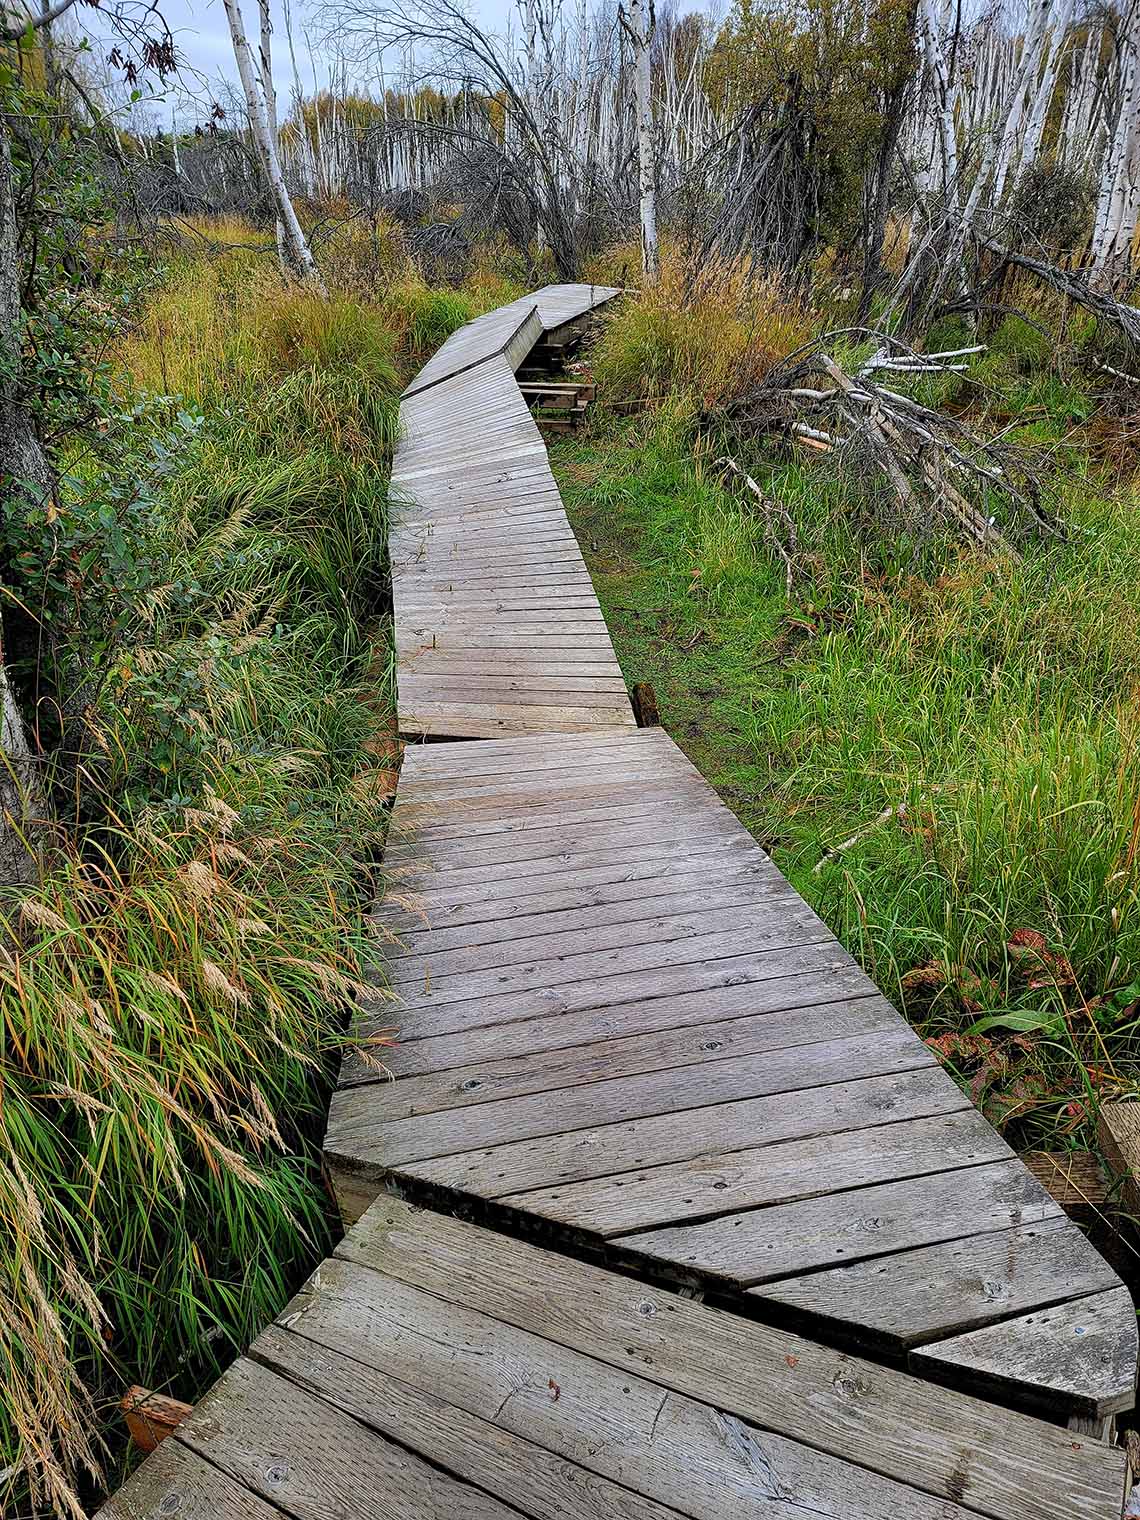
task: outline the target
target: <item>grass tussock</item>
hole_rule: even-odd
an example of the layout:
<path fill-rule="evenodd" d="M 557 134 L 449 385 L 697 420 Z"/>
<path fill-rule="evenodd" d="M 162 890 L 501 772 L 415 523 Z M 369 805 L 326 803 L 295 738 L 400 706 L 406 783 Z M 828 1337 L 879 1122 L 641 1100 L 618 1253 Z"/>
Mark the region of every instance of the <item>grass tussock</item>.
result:
<path fill-rule="evenodd" d="M 345 292 L 324 303 L 284 287 L 244 252 L 178 259 L 119 351 L 120 387 L 96 443 L 64 459 L 59 507 L 11 509 L 4 528 L 42 605 L 50 607 L 48 682 L 83 699 L 66 717 L 39 886 L 0 897 L 0 1501 L 4 1514 L 80 1514 L 120 1462 L 115 1401 L 135 1381 L 191 1400 L 278 1309 L 328 1241 L 328 1203 L 319 1172 L 319 1141 L 344 1011 L 373 964 L 363 924 L 385 793 L 376 769 L 392 763 L 384 694 L 384 467 L 396 433 L 400 336 L 377 307 Z"/>
<path fill-rule="evenodd" d="M 698 279 L 678 252 L 666 250 L 659 281 L 632 300 L 623 301 L 608 318 L 593 351 L 593 368 L 603 395 L 614 403 L 681 401 L 695 408 L 717 405 L 759 382 L 775 362 L 799 347 L 811 335 L 811 323 L 803 308 L 788 297 L 774 277 L 758 275 L 744 265 L 702 272 Z"/>
<path fill-rule="evenodd" d="M 628 680 L 654 682 L 667 726 L 883 989 L 905 1010 L 996 1123 L 1021 1144 L 1096 1144 L 1093 1121 L 1101 1099 L 1135 1089 L 1140 1046 L 1140 821 L 1134 781 L 1140 764 L 1140 634 L 1132 612 L 1132 571 L 1140 546 L 1135 484 L 1099 479 L 1086 453 L 1058 484 L 1069 542 L 1031 547 L 1022 561 L 948 541 L 901 542 L 874 528 L 860 500 L 861 483 L 812 458 L 755 448 L 746 463 L 767 493 L 788 507 L 798 532 L 801 574 L 790 594 L 756 502 L 728 488 L 694 438 L 681 398 L 635 420 L 599 419 L 590 442 L 559 446 L 555 464 L 582 543 L 597 545 L 591 566 Z M 1010 384 L 986 405 L 1016 410 L 1018 387 L 1033 398 L 1022 417 L 1025 441 L 1080 456 L 1070 414 L 1071 387 L 1056 387 L 1004 341 L 980 361 L 990 390 L 1001 376 Z"/>
<path fill-rule="evenodd" d="M 187 222 L 167 262 L 163 286 L 150 300 L 123 352 L 136 384 L 151 393 L 197 397 L 207 403 L 291 376 L 296 389 L 317 383 L 331 391 L 324 403 L 317 397 L 319 421 L 337 426 L 338 409 L 349 407 L 344 427 L 356 426 L 355 406 L 391 399 L 396 369 L 407 379 L 446 338 L 477 315 L 511 301 L 530 287 L 502 250 L 479 250 L 459 285 L 429 285 L 406 250 L 401 229 L 380 219 L 341 222 L 328 231 L 318 250 L 329 300 L 281 285 L 273 240 L 249 223 L 234 217 Z M 363 432 L 376 432 L 366 417 Z"/>

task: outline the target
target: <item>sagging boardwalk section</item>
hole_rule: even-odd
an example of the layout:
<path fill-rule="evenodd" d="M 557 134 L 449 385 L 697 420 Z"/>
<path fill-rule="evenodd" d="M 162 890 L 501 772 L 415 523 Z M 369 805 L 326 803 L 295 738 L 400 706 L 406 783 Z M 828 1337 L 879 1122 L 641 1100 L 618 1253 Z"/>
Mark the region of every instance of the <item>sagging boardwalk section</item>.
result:
<path fill-rule="evenodd" d="M 326 1136 L 326 1158 L 346 1220 L 360 1219 L 286 1310 L 102 1512 L 103 1518 L 437 1517 L 831 1520 L 1120 1520 L 1128 1474 L 1121 1450 L 1069 1426 L 1133 1406 L 1137 1325 L 1127 1291 L 662 731 L 634 728 L 608 638 L 538 443 L 512 401 L 513 370 L 540 333 L 593 309 L 597 290 L 557 286 L 464 328 L 409 388 L 393 559 L 403 732 L 480 741 L 409 746 L 393 815 L 377 929 L 391 940 L 388 993 L 365 1011 L 363 1034 L 401 1030 L 384 1074 L 359 1054 L 347 1057 Z M 461 392 L 463 409 L 427 414 L 415 402 Z M 462 424 L 465 479 L 447 418 Z"/>

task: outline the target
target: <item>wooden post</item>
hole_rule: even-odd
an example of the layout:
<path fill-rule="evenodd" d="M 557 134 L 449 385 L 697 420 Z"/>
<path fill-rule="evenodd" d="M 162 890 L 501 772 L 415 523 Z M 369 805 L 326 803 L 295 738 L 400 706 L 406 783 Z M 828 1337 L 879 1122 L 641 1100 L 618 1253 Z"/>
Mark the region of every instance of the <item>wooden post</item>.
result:
<path fill-rule="evenodd" d="M 1107 1161 L 1115 1176 L 1124 1179 L 1121 1188 L 1121 1200 L 1125 1211 L 1140 1221 L 1140 1101 L 1117 1101 L 1103 1104 L 1098 1122 L 1098 1136 Z"/>
<path fill-rule="evenodd" d="M 136 1385 L 131 1387 L 120 1402 L 132 1440 L 144 1452 L 149 1453 L 191 1413 L 193 1406 Z"/>

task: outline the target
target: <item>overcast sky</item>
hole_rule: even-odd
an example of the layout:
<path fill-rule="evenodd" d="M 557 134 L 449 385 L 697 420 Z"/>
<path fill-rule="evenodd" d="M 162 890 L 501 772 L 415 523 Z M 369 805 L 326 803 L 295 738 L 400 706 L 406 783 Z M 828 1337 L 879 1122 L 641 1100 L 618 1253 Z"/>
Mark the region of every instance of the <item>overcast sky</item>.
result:
<path fill-rule="evenodd" d="M 183 68 L 182 83 L 161 92 L 155 81 L 143 82 L 144 94 L 159 93 L 158 101 L 145 100 L 132 112 L 136 130 L 167 131 L 173 113 L 183 131 L 207 119 L 213 102 L 232 100 L 236 82 L 236 68 L 222 0 L 156 0 L 157 8 L 173 32 Z M 291 0 L 294 39 L 302 88 L 306 95 L 328 84 L 328 63 L 321 43 L 322 25 L 315 17 L 315 7 L 321 0 Z M 287 112 L 293 96 L 293 79 L 281 0 L 271 0 L 274 28 L 274 76 L 282 118 Z M 468 9 L 485 30 L 518 37 L 519 29 L 515 0 L 467 0 Z M 676 0 L 680 13 L 695 10 L 723 14 L 728 0 Z M 257 0 L 241 0 L 248 38 L 255 47 L 258 24 Z M 362 78 L 359 84 L 366 89 L 370 80 Z"/>
<path fill-rule="evenodd" d="M 158 8 L 173 33 L 185 71 L 184 89 L 175 92 L 180 123 L 189 124 L 187 118 L 198 114 L 204 119 L 211 98 L 225 98 L 226 89 L 236 85 L 236 72 L 230 37 L 222 0 L 158 0 Z M 292 0 L 293 32 L 302 87 L 307 95 L 327 84 L 328 72 L 321 44 L 321 28 L 306 0 Z M 271 0 L 274 23 L 274 77 L 283 116 L 294 91 L 281 0 Z M 469 0 L 469 9 L 483 27 L 504 33 L 517 15 L 513 0 Z M 243 0 L 242 8 L 250 41 L 256 46 L 258 15 L 256 0 Z M 162 105 L 141 108 L 149 118 L 164 126 L 172 104 L 169 94 Z"/>

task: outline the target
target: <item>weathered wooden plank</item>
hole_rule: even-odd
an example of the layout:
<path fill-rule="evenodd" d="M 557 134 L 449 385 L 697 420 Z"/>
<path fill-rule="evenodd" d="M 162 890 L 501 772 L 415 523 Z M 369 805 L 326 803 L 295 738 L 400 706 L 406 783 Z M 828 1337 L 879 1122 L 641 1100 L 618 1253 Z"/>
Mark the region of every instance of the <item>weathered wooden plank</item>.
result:
<path fill-rule="evenodd" d="M 758 1430 L 727 1409 L 706 1405 L 653 1381 L 652 1367 L 619 1368 L 506 1322 L 438 1298 L 352 1261 L 325 1264 L 320 1288 L 302 1292 L 286 1314 L 301 1333 L 287 1343 L 291 1371 L 301 1361 L 302 1374 L 316 1362 L 321 1394 L 531 1515 L 584 1520 L 623 1515 L 692 1516 L 702 1520 L 801 1520 L 805 1513 L 844 1516 L 844 1520 L 896 1520 L 899 1513 L 931 1520 L 967 1520 L 964 1510 L 795 1441 Z M 343 1350 L 352 1359 L 322 1365 L 317 1359 Z"/>
<path fill-rule="evenodd" d="M 512 832 L 520 829 L 596 819 L 595 828 L 605 829 L 609 817 L 632 817 L 652 806 L 657 809 L 669 802 L 708 802 L 703 788 L 690 778 L 661 777 L 649 769 L 620 771 L 612 786 L 600 787 L 589 776 L 541 775 L 519 780 L 514 791 L 469 784 L 432 790 L 419 797 L 397 801 L 396 812 L 404 831 L 414 831 L 426 840 Z"/>
<path fill-rule="evenodd" d="M 391 1060 L 402 1077 L 437 1074 L 442 1082 L 462 1068 L 481 1074 L 494 1071 L 490 1085 L 528 1056 L 534 1062 L 557 1051 L 590 1050 L 603 1045 L 617 1045 L 614 1060 L 628 1064 L 633 1058 L 624 1055 L 625 1042 L 660 1037 L 674 1045 L 681 1065 L 693 1047 L 689 1031 L 696 1027 L 700 1043 L 745 1038 L 737 1030 L 756 1022 L 755 1040 L 767 1039 L 777 1049 L 784 1034 L 796 1036 L 794 1043 L 889 1024 L 893 1010 L 859 985 L 838 984 L 836 1001 L 818 1003 L 819 988 L 810 974 L 754 985 L 716 989 L 709 993 L 614 1004 L 581 1012 L 500 1024 L 421 1039 L 403 1037 Z M 399 1010 L 387 1001 L 371 1007 L 355 1028 L 358 1039 L 399 1025 Z M 342 1086 L 368 1079 L 353 1051 L 348 1053 L 340 1076 Z M 702 1020 L 736 1008 L 748 1008 L 749 1014 L 706 1025 Z M 855 993 L 849 1002 L 842 1000 L 845 990 Z M 865 1012 L 855 1003 L 871 1005 Z"/>
<path fill-rule="evenodd" d="M 1102 1104 L 1098 1120 L 1098 1135 L 1103 1151 L 1116 1179 L 1120 1179 L 1121 1195 L 1127 1212 L 1140 1220 L 1140 1101 L 1122 1101 Z"/>
<path fill-rule="evenodd" d="M 597 1235 L 610 1236 L 810 1198 L 901 1179 L 929 1177 L 943 1171 L 1010 1159 L 1012 1152 L 976 1110 L 968 1109 L 953 1114 L 776 1145 L 732 1151 L 569 1185 L 504 1196 L 503 1203 Z"/>
<path fill-rule="evenodd" d="M 598 1520 L 599 1514 L 619 1520 L 674 1520 L 677 1512 L 600 1475 L 594 1462 L 589 1471 L 566 1454 L 572 1450 L 589 1456 L 589 1424 L 579 1432 L 567 1405 L 551 1398 L 549 1370 L 545 1388 L 537 1377 L 532 1387 L 559 1416 L 559 1438 L 550 1450 L 500 1424 L 479 1383 L 465 1378 L 465 1361 L 476 1353 L 463 1346 L 450 1359 L 449 1384 L 462 1377 L 461 1404 L 439 1397 L 440 1381 L 430 1387 L 397 1380 L 394 1370 L 418 1343 L 428 1354 L 441 1350 L 431 1331 L 439 1326 L 435 1303 L 425 1298 L 406 1329 L 399 1328 L 392 1348 L 370 1329 L 393 1322 L 387 1278 L 359 1269 L 348 1281 L 340 1306 L 351 1311 L 344 1331 L 344 1316 L 318 1321 L 301 1311 L 300 1335 L 274 1325 L 251 1346 L 250 1357 L 420 1455 L 531 1516 L 558 1515 L 563 1520 Z M 512 1377 L 501 1338 L 490 1337 L 491 1361 L 509 1402 Z M 539 1342 L 531 1361 L 531 1376 L 549 1366 L 547 1346 Z M 344 1263 L 330 1263 L 323 1270 L 340 1288 Z M 382 1365 L 371 1360 L 382 1348 L 387 1357 Z M 323 1332 L 332 1345 L 306 1336 Z M 483 1412 L 474 1414 L 466 1407 L 479 1402 Z M 426 1366 L 418 1357 L 413 1374 Z"/>
<path fill-rule="evenodd" d="M 402 669 L 409 675 L 511 678 L 538 678 L 544 681 L 553 680 L 572 690 L 574 681 L 601 679 L 608 686 L 622 680 L 620 668 L 607 658 L 588 655 L 574 659 L 555 658 L 518 651 L 498 651 L 485 648 L 462 655 L 445 648 L 433 648 L 429 646 L 407 656 Z"/>
<path fill-rule="evenodd" d="M 514 576 L 504 573 L 501 585 L 494 581 L 468 586 L 460 579 L 428 580 L 397 574 L 394 579 L 393 598 L 397 623 L 436 619 L 441 614 L 456 614 L 468 617 L 492 616 L 501 621 L 495 627 L 511 621 L 515 612 L 536 611 L 545 613 L 547 621 L 556 621 L 563 613 L 584 612 L 594 615 L 599 608 L 589 576 L 573 575 L 550 581 L 538 577 Z"/>
<path fill-rule="evenodd" d="M 631 733 L 568 735 L 553 746 L 534 738 L 491 740 L 476 746 L 450 746 L 445 750 L 435 746 L 411 747 L 406 758 L 410 781 L 418 787 L 466 785 L 479 778 L 511 791 L 523 775 L 552 772 L 575 773 L 585 767 L 615 764 L 643 765 L 655 761 L 661 767 L 671 766 L 679 770 L 689 764 L 672 744 L 663 748 L 655 736 L 659 731 L 644 729 Z"/>
<path fill-rule="evenodd" d="M 389 951 L 386 962 L 398 975 L 400 963 L 428 956 L 437 975 L 450 965 L 439 958 L 445 954 L 474 951 L 489 955 L 492 945 L 570 933 L 580 936 L 599 930 L 616 931 L 618 926 L 659 921 L 746 908 L 756 911 L 768 907 L 778 910 L 793 901 L 793 890 L 785 883 L 759 875 L 737 874 L 722 886 L 713 881 L 705 893 L 689 889 L 649 896 L 635 893 L 589 907 L 577 907 L 562 911 L 520 913 L 483 922 L 441 926 L 439 909 L 425 909 L 420 921 L 404 912 L 406 940 Z M 387 923 L 394 928 L 397 920 L 389 915 Z"/>
<path fill-rule="evenodd" d="M 668 1071 L 641 1073 L 578 1087 L 386 1121 L 376 1117 L 374 1095 L 369 1089 L 348 1089 L 333 1097 L 326 1144 L 332 1151 L 378 1155 L 390 1166 L 547 1135 L 563 1136 L 578 1128 L 623 1122 L 662 1113 L 685 1113 L 695 1129 L 700 1106 L 819 1086 L 840 1081 L 932 1066 L 934 1057 L 916 1035 L 900 1022 L 895 1029 L 883 1031 L 872 1043 L 859 1036 Z"/>
<path fill-rule="evenodd" d="M 430 573 L 443 565 L 465 561 L 469 565 L 490 570 L 498 566 L 552 562 L 582 563 L 582 557 L 577 541 L 568 526 L 562 526 L 560 512 L 543 531 L 526 533 L 517 518 L 505 521 L 499 532 L 448 531 L 435 527 L 398 535 L 390 552 L 402 573 Z"/>
<path fill-rule="evenodd" d="M 565 726 L 581 727 L 587 725 L 611 726 L 620 720 L 634 726 L 632 710 L 626 720 L 608 710 L 576 705 L 526 707 L 512 704 L 457 703 L 417 701 L 411 708 L 400 713 L 401 731 L 445 732 L 460 735 L 465 731 L 456 724 L 462 724 L 470 715 L 479 726 L 479 733 L 529 729 L 540 732 L 555 731 Z M 479 737 L 472 728 L 472 737 Z"/>
<path fill-rule="evenodd" d="M 536 706 L 549 710 L 551 704 L 560 701 L 616 714 L 630 709 L 629 699 L 622 680 L 599 681 L 565 680 L 540 682 L 488 676 L 448 679 L 429 673 L 416 675 L 401 673 L 399 683 L 401 701 L 410 712 L 419 711 L 422 704 L 434 705 L 460 701 L 469 707 Z"/>
<path fill-rule="evenodd" d="M 280 1520 L 281 1511 L 250 1492 L 248 1488 L 174 1440 L 164 1441 L 97 1513 L 96 1520 L 221 1520 Z"/>
<path fill-rule="evenodd" d="M 1137 1316 L 1126 1288 L 1120 1288 L 1042 1309 L 915 1350 L 910 1358 L 914 1368 L 940 1370 L 984 1388 L 997 1387 L 1041 1405 L 1051 1392 L 1055 1406 L 1097 1417 L 1129 1410 L 1135 1406 L 1137 1351 Z"/>
<path fill-rule="evenodd" d="M 497 613 L 490 614 L 491 622 L 481 618 L 472 621 L 452 616 L 444 622 L 399 632 L 397 642 L 397 652 L 413 655 L 429 650 L 511 650 L 540 655 L 555 653 L 562 659 L 610 659 L 612 647 L 604 634 L 595 631 L 599 626 L 594 612 L 588 610 L 578 623 L 563 621 L 578 615 L 573 611 L 559 613 L 559 621 L 548 623 L 536 633 L 529 631 L 524 614 L 509 614 L 509 623 L 503 621 Z"/>
<path fill-rule="evenodd" d="M 555 566 L 517 565 L 497 567 L 488 574 L 471 573 L 458 566 L 423 566 L 416 570 L 401 573 L 398 603 L 404 605 L 426 601 L 454 603 L 458 599 L 484 599 L 500 606 L 507 600 L 524 594 L 542 598 L 543 605 L 555 606 L 570 598 L 581 599 L 592 605 L 594 597 L 593 584 L 584 566 L 564 563 Z"/>
<path fill-rule="evenodd" d="M 759 893 L 769 879 L 754 858 L 729 854 L 725 860 L 716 852 L 633 861 L 628 871 L 622 865 L 585 872 L 566 872 L 564 885 L 553 890 L 539 882 L 537 891 L 527 889 L 526 883 L 502 883 L 508 890 L 490 897 L 477 896 L 468 888 L 447 889 L 445 874 L 437 872 L 418 890 L 406 879 L 393 881 L 387 894 L 372 911 L 371 920 L 397 933 L 430 927 L 434 942 L 442 944 L 465 943 L 464 936 L 509 934 L 512 922 L 556 918 L 573 910 L 585 914 L 620 914 L 654 910 L 652 904 L 691 896 L 694 884 L 705 882 L 710 894 L 742 886 Z"/>
<path fill-rule="evenodd" d="M 457 987 L 460 998 L 495 989 L 482 975 L 517 966 L 533 967 L 553 962 L 579 970 L 586 962 L 581 958 L 616 949 L 633 953 L 664 942 L 673 953 L 689 938 L 734 946 L 747 940 L 754 944 L 812 942 L 828 937 L 819 919 L 789 890 L 733 906 L 706 908 L 696 905 L 687 912 L 662 911 L 636 919 L 621 918 L 595 926 L 536 932 L 517 938 L 497 937 L 485 943 L 436 951 L 426 947 L 419 953 L 392 960 L 387 978 L 398 993 L 407 985 L 419 988 L 427 978 L 433 995 L 441 995 Z M 742 931 L 740 937 L 726 938 L 735 929 Z M 422 939 L 430 944 L 430 932 Z"/>
<path fill-rule="evenodd" d="M 984 1234 L 1061 1216 L 1061 1209 L 1018 1161 L 982 1166 L 720 1217 L 705 1223 L 678 1226 L 623 1237 L 620 1244 L 634 1256 L 647 1258 L 741 1287 L 847 1261 L 883 1255 L 944 1240 Z"/>
<path fill-rule="evenodd" d="M 1004 1231 L 964 1238 L 751 1288 L 750 1294 L 795 1312 L 808 1326 L 815 1318 L 847 1321 L 854 1338 L 869 1346 L 885 1345 L 897 1350 L 1022 1313 L 1039 1305 L 1110 1290 L 1119 1284 L 1115 1273 L 1068 1218 L 1058 1216 Z"/>
<path fill-rule="evenodd" d="M 1124 1484 L 1124 1454 L 1066 1431 L 896 1372 L 538 1248 L 437 1215 L 413 1210 L 396 1200 L 383 1199 L 342 1244 L 337 1253 L 447 1300 L 611 1364 L 819 1449 L 1000 1520 L 1107 1520 L 1119 1508 Z"/>
<path fill-rule="evenodd" d="M 474 528 L 470 519 L 424 524 L 418 527 L 401 527 L 390 541 L 390 552 L 394 565 L 403 573 L 442 564 L 469 555 L 472 563 L 479 566 L 538 562 L 545 553 L 573 558 L 582 554 L 560 508 L 534 518 L 504 517 L 494 527 L 489 520 Z"/>
<path fill-rule="evenodd" d="M 617 709 L 629 707 L 629 698 L 621 676 L 598 677 L 507 675 L 489 671 L 444 675 L 433 669 L 413 674 L 406 672 L 400 675 L 400 692 L 412 706 L 421 694 L 431 700 L 460 699 L 548 705 L 556 693 L 572 693 L 567 699 L 597 707 Z"/>
<path fill-rule="evenodd" d="M 555 994 L 560 985 L 653 970 L 662 974 L 675 965 L 731 958 L 742 944 L 752 944 L 756 951 L 779 950 L 827 942 L 807 907 L 795 914 L 776 915 L 745 936 L 738 931 L 681 933 L 658 940 L 629 943 L 572 954 L 559 945 L 551 956 L 539 949 L 531 959 L 503 967 L 433 976 L 429 968 L 400 984 L 400 994 L 409 1009 L 439 1008 L 445 1004 L 538 993 L 543 999 Z M 662 976 L 661 991 L 668 990 L 669 982 Z"/>
<path fill-rule="evenodd" d="M 660 755 L 635 746 L 637 735 L 626 732 L 594 737 L 594 748 L 562 759 L 535 751 L 533 769 L 522 763 L 512 774 L 493 769 L 451 773 L 425 773 L 419 767 L 409 781 L 409 790 L 397 803 L 401 808 L 425 799 L 497 807 L 508 813 L 514 805 L 566 794 L 604 799 L 614 787 L 626 786 L 635 781 L 649 781 L 676 794 L 675 788 L 687 789 L 704 800 L 706 813 L 720 810 L 707 784 L 688 766 L 663 763 Z M 550 656 L 540 649 L 531 658 L 546 660 Z"/>
<path fill-rule="evenodd" d="M 395 568 L 402 598 L 437 593 L 448 593 L 460 589 L 470 592 L 492 591 L 496 593 L 536 588 L 544 593 L 570 587 L 580 595 L 593 596 L 593 587 L 588 572 L 579 558 L 563 554 L 555 557 L 462 564 L 449 557 L 422 557 L 412 566 Z"/>
<path fill-rule="evenodd" d="M 941 1069 L 934 1067 L 804 1089 L 792 1104 L 785 1093 L 717 1103 L 693 1111 L 669 1112 L 481 1148 L 406 1164 L 398 1168 L 419 1181 L 483 1197 L 494 1198 L 602 1175 L 617 1174 L 740 1145 L 742 1139 L 755 1145 L 838 1132 L 896 1119 L 914 1118 L 966 1108 L 969 1103 Z M 361 1148 L 356 1144 L 347 1159 L 359 1166 Z"/>
<path fill-rule="evenodd" d="M 237 1360 L 182 1425 L 173 1440 L 186 1445 L 234 1479 L 297 1520 L 331 1520 L 350 1515 L 357 1520 L 438 1520 L 441 1515 L 470 1516 L 474 1520 L 511 1520 L 512 1511 L 492 1497 L 447 1475 L 263 1366 L 244 1358 Z"/>
<path fill-rule="evenodd" d="M 656 842 L 665 837 L 686 838 L 691 834 L 691 824 L 661 804 L 643 809 L 628 823 L 611 822 L 605 831 L 606 850 L 594 851 L 591 840 L 583 840 L 580 831 L 563 827 L 534 828 L 500 839 L 494 838 L 467 842 L 464 846 L 465 871 L 494 864 L 497 870 L 529 860 L 549 860 L 559 855 L 587 861 L 596 853 L 606 853 L 616 848 Z M 385 854 L 397 865 L 413 859 L 428 862 L 435 853 L 430 844 L 400 841 Z M 727 841 L 740 837 L 740 826 L 726 812 L 709 819 L 703 831 L 708 839 L 715 837 Z"/>
<path fill-rule="evenodd" d="M 405 1000 L 402 1025 L 417 1038 L 488 1027 L 532 1018 L 599 1008 L 611 1003 L 672 996 L 683 993 L 779 980 L 817 968 L 822 974 L 849 969 L 833 943 L 824 942 L 804 946 L 782 947 L 711 961 L 700 957 L 686 964 L 648 968 L 640 972 L 620 971 L 612 975 L 588 976 L 569 983 L 529 988 L 525 994 L 498 995 L 436 1005 L 417 1001 L 413 1007 Z M 820 980 L 817 996 L 827 997 L 831 982 Z"/>
<path fill-rule="evenodd" d="M 409 565 L 398 567 L 402 585 L 418 588 L 434 583 L 454 584 L 460 581 L 470 587 L 499 586 L 521 581 L 527 584 L 571 582 L 577 585 L 590 579 L 578 545 L 543 543 L 528 551 L 518 547 L 511 555 L 485 553 L 479 557 L 465 555 L 458 544 L 445 551 L 429 540 L 419 555 Z"/>
<path fill-rule="evenodd" d="M 806 1010 L 796 1009 L 779 1014 L 765 1014 L 617 1038 L 600 1038 L 590 1043 L 553 1050 L 536 1050 L 528 1044 L 526 1054 L 473 1063 L 450 1069 L 436 1067 L 418 1076 L 407 1073 L 404 1054 L 410 1053 L 413 1065 L 424 1059 L 415 1050 L 401 1045 L 388 1062 L 399 1079 L 372 1095 L 377 1118 L 389 1119 L 591 1083 L 597 1080 L 698 1065 L 843 1037 L 865 1036 L 897 1025 L 897 1015 L 885 1000 L 868 998 Z M 355 1081 L 377 1081 L 376 1073 L 360 1064 L 356 1069 Z M 353 1085 L 353 1069 L 341 1073 L 340 1086 Z M 546 1021 L 527 1021 L 528 1030 Z"/>

